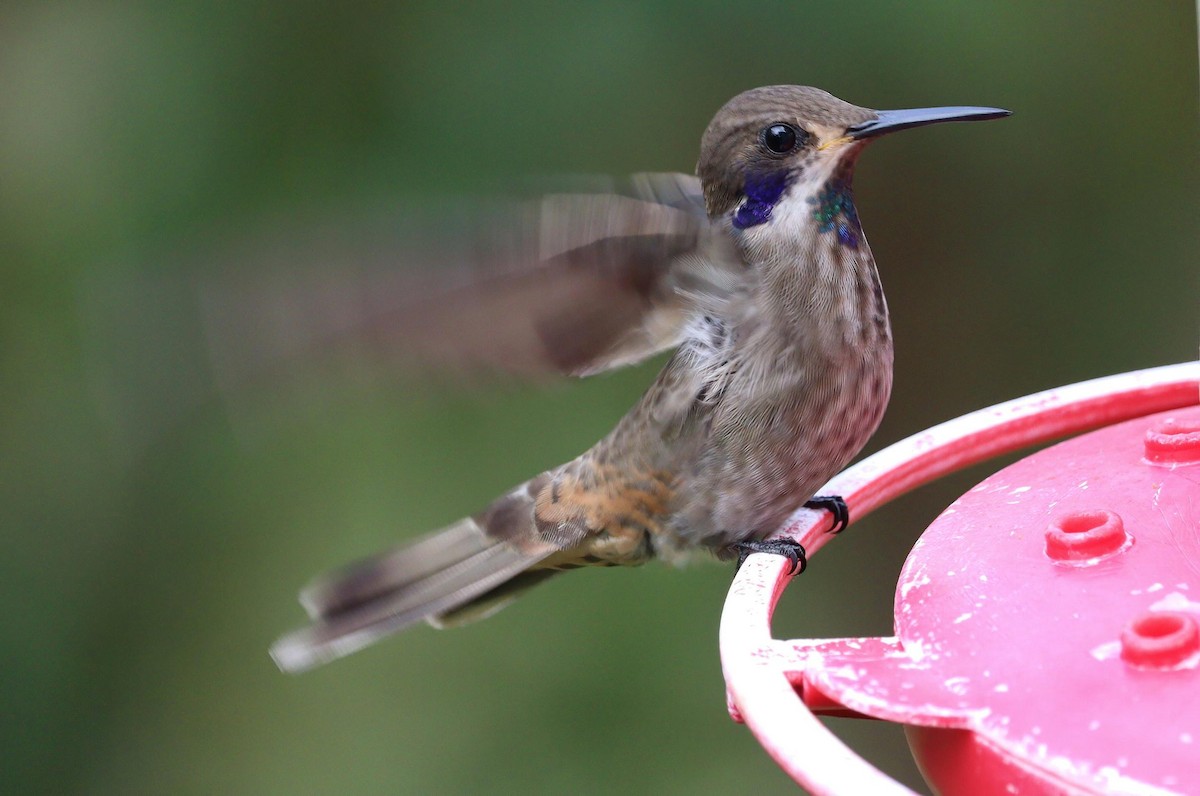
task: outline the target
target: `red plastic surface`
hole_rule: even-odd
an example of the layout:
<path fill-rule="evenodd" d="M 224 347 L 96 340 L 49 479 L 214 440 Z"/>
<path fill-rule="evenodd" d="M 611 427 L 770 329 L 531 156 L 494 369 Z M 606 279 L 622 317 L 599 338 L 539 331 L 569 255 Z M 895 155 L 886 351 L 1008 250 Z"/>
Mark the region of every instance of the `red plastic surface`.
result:
<path fill-rule="evenodd" d="M 863 713 L 904 723 L 970 729 L 1001 755 L 1044 773 L 1045 779 L 1096 792 L 1200 792 L 1200 644 L 1193 616 L 1200 608 L 1200 467 L 1158 465 L 1143 458 L 1143 438 L 1152 421 L 1139 419 L 1088 434 L 1033 455 L 988 478 L 949 507 L 926 531 L 906 564 L 897 590 L 896 629 L 901 656 L 882 661 L 832 655 L 805 680 Z M 975 779 L 934 781 L 944 793 L 979 793 L 982 782 Z M 1084 539 L 1066 558 L 1048 554 L 1053 534 Z M 1200 410 L 1174 411 L 1175 420 L 1200 420 Z"/>
<path fill-rule="evenodd" d="M 1174 423 L 1138 422 L 1060 445 L 1061 458 L 1039 465 L 1047 451 L 998 474 L 951 506 L 915 548 L 898 587 L 897 638 L 782 642 L 770 638 L 769 613 L 789 579 L 784 559 L 756 554 L 746 562 L 730 590 L 720 631 L 731 714 L 745 722 L 782 767 L 814 793 L 906 793 L 830 735 L 796 697 L 797 690 L 814 709 L 848 711 L 924 727 L 912 731 L 914 750 L 938 750 L 924 759 L 926 774 L 946 792 L 979 793 L 1134 792 L 1200 790 L 1191 746 L 1197 709 L 1187 692 L 1197 690 L 1192 631 L 1196 606 L 1187 595 L 1200 567 L 1197 547 L 1200 467 L 1189 467 L 1199 446 L 1200 412 L 1174 412 Z M 1161 409 L 1196 405 L 1200 365 L 1191 363 L 1102 379 L 1042 393 L 965 416 L 891 446 L 834 479 L 822 492 L 845 495 L 854 517 L 938 475 L 1014 448 Z M 828 518 L 801 511 L 780 534 L 796 537 L 813 552 L 827 539 Z M 1096 498 L 1113 486 L 1140 494 L 1138 507 Z M 1123 435 L 1118 457 L 1129 468 L 1116 473 L 1105 452 L 1112 434 Z M 1160 539 L 1146 529 L 1157 521 L 1164 530 Z M 1160 756 L 1144 750 L 1170 746 Z"/>

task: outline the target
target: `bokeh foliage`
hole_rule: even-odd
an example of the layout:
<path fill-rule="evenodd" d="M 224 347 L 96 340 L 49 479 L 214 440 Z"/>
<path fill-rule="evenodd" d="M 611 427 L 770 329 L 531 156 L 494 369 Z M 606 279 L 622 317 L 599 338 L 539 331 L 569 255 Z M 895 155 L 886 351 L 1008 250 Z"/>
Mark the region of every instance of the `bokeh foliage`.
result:
<path fill-rule="evenodd" d="M 264 652 L 271 638 L 301 620 L 292 594 L 313 572 L 478 509 L 493 494 L 585 448 L 608 428 L 653 376 L 647 367 L 575 384 L 482 391 L 311 380 L 287 385 L 237 417 L 202 400 L 169 425 L 155 415 L 159 398 L 203 390 L 205 374 L 182 371 L 193 351 L 147 322 L 134 381 L 114 361 L 92 294 L 136 274 L 171 274 L 182 260 L 296 219 L 356 218 L 410 203 L 498 190 L 526 174 L 692 170 L 702 126 L 725 99 L 750 86 L 783 82 L 818 85 L 856 103 L 878 107 L 985 103 L 1015 110 L 1005 123 L 929 128 L 872 147 L 858 173 L 858 204 L 891 300 L 898 348 L 894 403 L 873 447 L 971 409 L 1051 385 L 1195 357 L 1200 206 L 1195 6 L 1186 0 L 1037 2 L 469 3 L 412 1 L 401 3 L 8 3 L 0 12 L 0 525 L 4 531 L 0 791 L 17 792 L 162 793 L 749 792 L 790 787 L 744 729 L 726 719 L 715 640 L 728 567 L 583 572 L 550 584 L 489 622 L 446 634 L 423 629 L 299 679 L 278 674 Z M 779 607 L 778 631 L 798 637 L 888 633 L 894 577 L 919 531 L 978 471 L 903 500 L 861 523 L 824 551 Z M 918 782 L 895 728 L 839 722 L 835 726 L 891 771 Z"/>

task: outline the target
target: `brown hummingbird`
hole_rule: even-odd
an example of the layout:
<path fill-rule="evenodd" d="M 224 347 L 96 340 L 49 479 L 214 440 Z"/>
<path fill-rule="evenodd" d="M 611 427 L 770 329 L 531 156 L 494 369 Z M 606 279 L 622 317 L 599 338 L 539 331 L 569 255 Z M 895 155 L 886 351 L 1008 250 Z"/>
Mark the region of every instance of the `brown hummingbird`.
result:
<path fill-rule="evenodd" d="M 719 109 L 702 137 L 696 175 L 650 174 L 634 177 L 625 193 L 549 195 L 517 224 L 490 266 L 439 292 L 412 299 L 380 325 L 382 343 L 437 362 L 493 363 L 514 371 L 589 374 L 632 363 L 669 348 L 676 349 L 647 392 L 608 435 L 575 459 L 530 478 L 474 515 L 424 537 L 320 577 L 300 594 L 313 624 L 281 638 L 270 652 L 281 669 L 295 672 L 333 660 L 423 619 L 439 627 L 489 615 L 528 588 L 560 572 L 584 566 L 638 565 L 655 557 L 676 563 L 698 549 L 729 559 L 760 550 L 785 554 L 803 566 L 803 549 L 789 540 L 764 540 L 801 504 L 833 510 L 837 531 L 849 520 L 839 497 L 812 495 L 857 454 L 878 426 L 891 392 L 893 352 L 888 312 L 876 265 L 862 231 L 851 191 L 854 166 L 865 145 L 880 134 L 938 122 L 994 119 L 1010 113 L 998 108 L 960 106 L 883 112 L 857 107 L 812 87 L 770 86 L 743 92 Z"/>

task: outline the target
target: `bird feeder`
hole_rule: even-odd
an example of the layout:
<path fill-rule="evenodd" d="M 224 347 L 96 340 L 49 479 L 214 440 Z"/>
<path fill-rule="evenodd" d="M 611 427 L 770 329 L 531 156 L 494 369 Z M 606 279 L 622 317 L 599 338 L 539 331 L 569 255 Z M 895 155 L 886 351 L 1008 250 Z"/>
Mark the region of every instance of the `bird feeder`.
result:
<path fill-rule="evenodd" d="M 908 438 L 862 461 L 825 485 L 820 494 L 842 494 L 856 519 L 923 483 L 1001 453 L 1087 431 L 996 472 L 950 505 L 927 529 L 908 556 L 897 585 L 893 637 L 781 641 L 770 636 L 771 611 L 792 577 L 786 558 L 753 554 L 738 573 L 725 602 L 719 642 L 731 716 L 749 727 L 769 754 L 794 779 L 815 794 L 890 794 L 911 792 L 865 762 L 824 727 L 816 715 L 848 715 L 902 723 L 922 774 L 942 794 L 1156 794 L 1200 792 L 1200 363 L 1187 363 L 1114 376 L 1043 392 L 966 415 Z M 801 509 L 778 534 L 799 540 L 811 554 L 830 538 L 828 515 Z"/>

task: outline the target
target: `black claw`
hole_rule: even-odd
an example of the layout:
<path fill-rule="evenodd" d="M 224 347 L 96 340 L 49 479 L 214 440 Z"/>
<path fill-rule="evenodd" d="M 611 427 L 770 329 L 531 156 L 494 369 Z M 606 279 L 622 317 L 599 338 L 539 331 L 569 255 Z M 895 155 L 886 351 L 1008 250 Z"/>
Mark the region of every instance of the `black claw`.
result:
<path fill-rule="evenodd" d="M 831 496 L 814 496 L 803 505 L 807 508 L 821 510 L 828 510 L 833 516 L 834 521 L 830 533 L 838 534 L 848 526 L 850 521 L 849 507 L 841 496 L 833 495 Z"/>
<path fill-rule="evenodd" d="M 776 538 L 765 540 L 752 540 L 735 544 L 731 547 L 738 552 L 737 567 L 738 570 L 751 553 L 765 553 L 783 556 L 789 560 L 790 564 L 789 574 L 800 574 L 804 572 L 807 566 L 806 554 L 802 545 L 791 538 Z"/>

